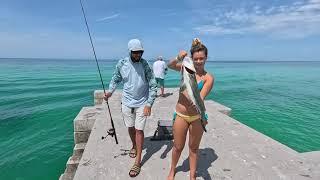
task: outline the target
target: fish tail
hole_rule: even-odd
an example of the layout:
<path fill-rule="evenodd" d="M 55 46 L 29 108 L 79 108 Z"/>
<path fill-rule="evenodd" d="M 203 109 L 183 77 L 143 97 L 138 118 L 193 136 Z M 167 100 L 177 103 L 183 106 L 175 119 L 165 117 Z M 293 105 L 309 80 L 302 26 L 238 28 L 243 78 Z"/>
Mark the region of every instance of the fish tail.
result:
<path fill-rule="evenodd" d="M 204 124 L 202 118 L 201 120 L 202 127 L 205 133 L 206 131 L 207 133 L 207 131 Z"/>

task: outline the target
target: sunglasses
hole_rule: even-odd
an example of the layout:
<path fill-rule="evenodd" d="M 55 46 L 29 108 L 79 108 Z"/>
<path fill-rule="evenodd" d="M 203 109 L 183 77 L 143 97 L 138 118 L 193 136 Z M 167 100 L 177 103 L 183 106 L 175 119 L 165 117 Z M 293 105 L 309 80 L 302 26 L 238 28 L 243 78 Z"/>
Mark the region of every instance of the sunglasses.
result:
<path fill-rule="evenodd" d="M 144 51 L 131 51 L 132 54 L 143 54 Z"/>

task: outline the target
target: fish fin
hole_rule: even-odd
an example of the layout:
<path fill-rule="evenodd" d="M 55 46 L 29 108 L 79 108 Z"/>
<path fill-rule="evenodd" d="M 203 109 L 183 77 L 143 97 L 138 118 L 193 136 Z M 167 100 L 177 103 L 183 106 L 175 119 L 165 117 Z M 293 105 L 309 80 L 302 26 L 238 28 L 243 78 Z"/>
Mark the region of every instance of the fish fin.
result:
<path fill-rule="evenodd" d="M 207 132 L 205 125 L 201 122 L 204 132 Z"/>
<path fill-rule="evenodd" d="M 186 85 L 184 84 L 183 83 L 180 87 L 180 92 L 184 91 L 186 89 Z"/>

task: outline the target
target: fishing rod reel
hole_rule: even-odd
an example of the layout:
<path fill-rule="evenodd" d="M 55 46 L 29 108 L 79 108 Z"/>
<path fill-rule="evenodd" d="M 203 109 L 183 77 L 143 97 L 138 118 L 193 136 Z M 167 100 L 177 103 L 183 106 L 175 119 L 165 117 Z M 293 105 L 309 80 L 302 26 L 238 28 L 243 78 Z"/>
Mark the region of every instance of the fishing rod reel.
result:
<path fill-rule="evenodd" d="M 112 136 L 110 137 L 114 137 L 116 144 L 118 144 L 118 141 L 116 131 L 112 117 L 109 104 L 107 100 L 106 102 L 107 108 L 110 116 L 111 126 L 113 128 L 111 128 L 107 130 L 107 134 L 106 136 L 102 136 L 101 139 L 103 140 L 107 138 L 105 137 Z"/>
<path fill-rule="evenodd" d="M 101 139 L 104 140 L 107 136 L 111 136 L 112 137 L 116 136 L 115 131 L 115 129 L 114 128 L 110 128 L 107 132 L 107 135 L 106 136 L 102 136 Z"/>

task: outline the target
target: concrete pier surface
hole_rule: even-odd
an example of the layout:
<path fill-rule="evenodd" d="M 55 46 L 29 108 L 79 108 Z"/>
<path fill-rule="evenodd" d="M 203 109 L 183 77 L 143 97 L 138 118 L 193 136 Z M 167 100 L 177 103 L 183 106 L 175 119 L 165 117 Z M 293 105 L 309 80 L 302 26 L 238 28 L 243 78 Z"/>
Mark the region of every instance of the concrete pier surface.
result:
<path fill-rule="evenodd" d="M 283 180 L 300 179 L 320 179 L 320 151 L 304 153 L 299 153 L 280 143 L 229 117 L 230 109 L 213 101 L 205 101 L 206 108 L 209 118 L 207 128 L 208 132 L 203 135 L 200 147 L 197 174 L 197 179 L 203 179 L 207 180 L 216 179 L 233 179 L 237 180 L 248 179 L 265 179 L 269 180 L 279 179 Z M 134 162 L 134 159 L 130 158 L 127 150 L 131 149 L 131 142 L 126 128 L 123 122 L 121 111 L 121 91 L 116 91 L 109 101 L 110 106 L 118 138 L 119 144 L 116 144 L 114 138 L 108 137 L 102 141 L 101 137 L 106 135 L 107 130 L 111 127 L 110 118 L 107 110 L 106 104 L 102 102 L 103 92 L 95 91 L 95 107 L 87 107 L 87 113 L 86 118 L 81 118 L 75 119 L 75 146 L 74 155 L 68 160 L 66 171 L 59 179 L 92 180 L 120 180 L 131 179 L 128 174 L 130 169 Z M 166 179 L 170 167 L 171 157 L 172 141 L 149 141 L 156 129 L 158 120 L 171 120 L 178 94 L 178 89 L 174 88 L 170 89 L 166 89 L 167 97 L 158 97 L 152 109 L 152 115 L 147 119 L 147 123 L 145 129 L 145 141 L 143 151 L 142 168 L 140 174 L 134 179 L 141 180 L 161 180 Z M 178 163 L 175 179 L 180 180 L 189 179 L 188 144 L 187 142 Z"/>

